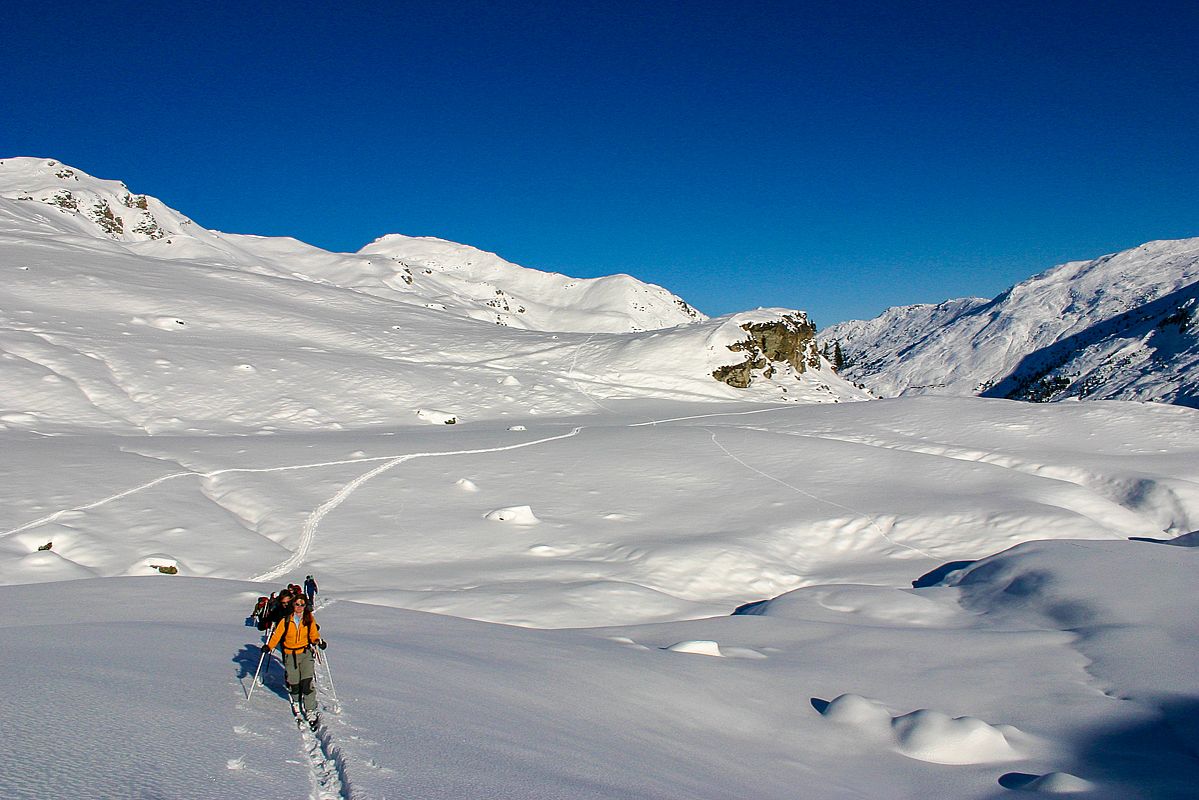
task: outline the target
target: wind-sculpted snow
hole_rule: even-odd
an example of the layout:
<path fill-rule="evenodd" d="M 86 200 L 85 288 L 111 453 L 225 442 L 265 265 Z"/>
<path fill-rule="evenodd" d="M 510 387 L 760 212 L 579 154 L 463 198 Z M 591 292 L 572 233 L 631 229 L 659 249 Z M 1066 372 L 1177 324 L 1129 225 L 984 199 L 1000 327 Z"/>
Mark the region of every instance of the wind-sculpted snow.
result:
<path fill-rule="evenodd" d="M 948 562 L 978 559 L 1019 542 L 1047 538 L 1166 538 L 1199 528 L 1199 486 L 1194 479 L 1199 424 L 1187 409 L 1111 403 L 1042 407 L 976 399 L 924 398 L 838 405 L 773 407 L 617 403 L 614 412 L 568 420 L 527 418 L 522 431 L 481 423 L 265 436 L 35 436 L 10 432 L 0 453 L 0 479 L 10 492 L 0 514 L 0 581 L 15 583 L 64 577 L 146 574 L 149 557 L 174 559 L 181 574 L 233 578 L 317 571 L 345 596 L 384 604 L 524 625 L 563 627 L 689 618 L 718 613 L 814 584 L 869 583 L 900 587 Z"/>
<path fill-rule="evenodd" d="M 1053 793 L 1085 790 L 1090 798 L 1189 799 L 1199 775 L 1193 756 L 1196 640 L 1184 632 L 1197 614 L 1195 550 L 1140 542 L 1060 541 L 1024 545 L 983 561 L 953 585 L 909 591 L 931 610 L 910 622 L 900 614 L 883 615 L 868 586 L 802 588 L 783 615 L 731 616 L 607 629 L 539 631 L 348 602 L 334 589 L 315 612 L 331 645 L 318 672 L 323 722 L 315 736 L 297 731 L 285 704 L 278 665 L 266 671 L 266 685 L 246 697 L 259 657 L 258 632 L 241 624 L 260 586 L 166 575 L 0 587 L 0 666 L 8 677 L 0 789 L 15 800 L 73 795 L 226 798 L 254 796 L 496 798 L 793 798 L 798 785 L 811 798 L 910 797 L 998 798 L 1013 790 Z M 1083 628 L 1063 630 L 1055 605 L 1085 605 L 1092 613 Z"/>

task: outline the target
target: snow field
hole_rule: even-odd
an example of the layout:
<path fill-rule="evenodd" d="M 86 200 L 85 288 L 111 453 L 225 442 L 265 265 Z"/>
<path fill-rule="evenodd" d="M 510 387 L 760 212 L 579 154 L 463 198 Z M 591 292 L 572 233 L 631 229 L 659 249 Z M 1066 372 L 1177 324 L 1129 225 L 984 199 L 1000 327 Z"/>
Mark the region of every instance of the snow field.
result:
<path fill-rule="evenodd" d="M 561 423 L 530 425 L 515 443 L 506 425 L 441 426 L 270 437 L 90 437 L 18 439 L 0 455 L 13 502 L 0 511 L 0 577 L 12 583 L 63 576 L 141 574 L 150 556 L 175 558 L 184 574 L 244 579 L 250 573 L 274 579 L 305 561 L 331 585 L 376 602 L 512 623 L 556 627 L 685 618 L 720 613 L 812 584 L 867 583 L 900 586 L 948 561 L 978 558 L 1029 538 L 1165 536 L 1191 523 L 1199 502 L 1187 463 L 1190 418 L 1168 409 L 1105 406 L 1039 408 L 1002 402 L 926 398 L 860 405 L 678 414 L 678 406 L 634 407 L 631 418 L 696 417 L 630 428 L 605 417 L 583 418 L 579 435 Z M 938 430 L 939 448 L 969 449 L 1027 461 L 1011 425 L 1040 429 L 1037 471 L 913 450 L 911 430 Z M 495 526 L 488 513 L 528 505 L 539 525 Z M 54 540 L 53 557 L 35 550 Z M 1140 485 L 1133 495 L 1114 487 Z"/>
<path fill-rule="evenodd" d="M 719 798 L 1006 797 L 1010 792 L 1191 800 L 1197 784 L 1196 555 L 1192 544 L 1199 521 L 1199 418 L 1190 409 L 1112 402 L 1044 406 L 932 396 L 858 404 L 863 394 L 826 370 L 788 371 L 739 391 L 711 379 L 746 322 L 778 317 L 777 309 L 705 321 L 663 291 L 622 276 L 588 282 L 526 270 L 471 248 L 437 240 L 385 237 L 357 254 L 326 253 L 297 241 L 207 232 L 159 202 L 40 160 L 0 159 L 0 487 L 0 665 L 6 684 L 0 797 L 427 798 Z M 313 572 L 321 582 L 318 610 L 336 677 L 318 669 L 324 724 L 313 734 L 292 724 L 277 664 L 248 699 L 261 636 L 242 622 L 256 597 Z M 94 204 L 104 198 L 126 224 L 114 230 Z"/>
<path fill-rule="evenodd" d="M 483 786 L 491 797 L 793 798 L 796 785 L 818 798 L 937 796 L 994 798 L 1009 790 L 1051 793 L 1087 789 L 1091 798 L 1186 798 L 1197 775 L 1181 736 L 1136 687 L 1091 672 L 1097 665 L 1137 656 L 1152 639 L 1087 640 L 1085 656 L 1077 634 L 1048 627 L 1040 609 L 1085 602 L 1098 610 L 1097 626 L 1111 618 L 1149 633 L 1165 621 L 1144 613 L 1173 605 L 1180 618 L 1193 619 L 1194 548 L 1105 541 L 1080 566 L 1073 557 L 1077 541 L 1033 543 L 982 561 L 953 585 L 908 592 L 945 609 L 946 626 L 873 618 L 815 603 L 822 619 L 771 613 L 581 631 L 522 629 L 322 597 L 316 613 L 327 638 L 339 703 L 319 670 L 325 725 L 316 736 L 295 729 L 281 692 L 277 665 L 249 702 L 244 698 L 258 658 L 259 633 L 240 624 L 261 586 L 167 575 L 0 587 L 6 642 L 0 660 L 15 679 L 8 706 L 13 745 L 0 757 L 0 786 L 15 799 L 65 790 L 119 797 L 127 785 L 144 795 L 207 797 L 277 796 L 461 798 Z M 1139 601 L 1111 604 L 1122 616 L 1106 617 L 1106 587 L 1094 579 L 1123 572 L 1154 577 L 1116 590 Z M 1004 588 L 1029 571 L 1046 576 L 1013 604 Z M 1153 675 L 1157 688 L 1185 696 L 1194 678 Z M 1172 659 L 1194 659 L 1194 640 L 1180 639 Z M 826 599 L 833 587 L 811 587 L 792 594 Z M 840 605 L 854 609 L 853 587 L 841 587 Z"/>

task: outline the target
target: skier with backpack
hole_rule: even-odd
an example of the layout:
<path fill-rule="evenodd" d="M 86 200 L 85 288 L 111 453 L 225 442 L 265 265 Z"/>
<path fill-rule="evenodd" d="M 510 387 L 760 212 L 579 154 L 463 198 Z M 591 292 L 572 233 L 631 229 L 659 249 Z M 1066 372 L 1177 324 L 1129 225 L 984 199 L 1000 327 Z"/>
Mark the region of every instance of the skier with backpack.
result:
<path fill-rule="evenodd" d="M 291 612 L 291 607 L 294 595 L 289 590 L 285 589 L 269 604 L 264 614 L 259 617 L 258 629 L 262 631 L 270 631 Z"/>
<path fill-rule="evenodd" d="M 267 609 L 268 598 L 264 596 L 260 596 L 258 599 L 251 615 L 252 622 L 256 626 L 260 623 Z"/>
<path fill-rule="evenodd" d="M 317 647 L 323 650 L 328 646 L 320 634 L 320 628 L 312 614 L 311 607 L 303 596 L 293 599 L 286 613 L 262 648 L 264 657 L 278 646 L 282 647 L 282 659 L 285 670 L 285 680 L 291 699 L 291 707 L 298 723 L 305 720 L 314 731 L 318 724 L 316 696 L 314 685 L 314 658 L 312 648 Z"/>

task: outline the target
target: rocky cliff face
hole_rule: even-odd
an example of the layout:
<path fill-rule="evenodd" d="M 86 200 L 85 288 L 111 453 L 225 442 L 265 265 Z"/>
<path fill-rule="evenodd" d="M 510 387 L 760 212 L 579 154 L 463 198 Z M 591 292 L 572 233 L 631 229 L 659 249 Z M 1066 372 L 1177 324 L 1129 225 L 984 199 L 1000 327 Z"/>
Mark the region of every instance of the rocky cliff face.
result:
<path fill-rule="evenodd" d="M 727 346 L 730 351 L 747 353 L 745 360 L 739 363 L 718 368 L 712 374 L 715 379 L 736 388 L 749 388 L 756 374 L 767 379 L 774 377 L 779 365 L 789 365 L 797 378 L 809 368 L 820 369 L 821 362 L 816 343 L 816 328 L 803 313 L 781 314 L 776 320 L 744 323 L 739 327 L 747 333 L 746 338 Z"/>

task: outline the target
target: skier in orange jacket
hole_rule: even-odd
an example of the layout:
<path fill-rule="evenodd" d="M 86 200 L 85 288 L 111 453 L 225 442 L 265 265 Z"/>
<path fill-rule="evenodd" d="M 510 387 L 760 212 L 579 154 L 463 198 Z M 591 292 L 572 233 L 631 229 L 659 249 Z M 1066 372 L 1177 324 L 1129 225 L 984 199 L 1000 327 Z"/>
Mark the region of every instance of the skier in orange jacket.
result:
<path fill-rule="evenodd" d="M 290 614 L 283 617 L 276 626 L 267 643 L 262 646 L 263 653 L 268 653 L 282 644 L 282 658 L 285 669 L 285 679 L 290 696 L 293 713 L 306 721 L 315 729 L 317 722 L 317 709 L 314 685 L 314 668 L 313 645 L 323 650 L 328 646 L 320 634 L 320 629 L 305 598 L 301 595 L 293 601 Z"/>

